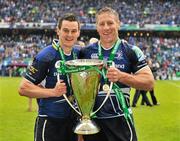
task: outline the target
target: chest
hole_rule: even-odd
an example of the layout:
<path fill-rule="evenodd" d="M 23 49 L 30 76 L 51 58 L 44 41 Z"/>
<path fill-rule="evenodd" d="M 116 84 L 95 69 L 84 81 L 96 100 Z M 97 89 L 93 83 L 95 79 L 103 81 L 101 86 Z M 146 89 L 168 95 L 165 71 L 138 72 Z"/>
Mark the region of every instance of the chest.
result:
<path fill-rule="evenodd" d="M 131 71 L 130 70 L 131 64 L 126 54 L 122 49 L 118 49 L 115 53 L 114 57 L 112 61 L 114 61 L 115 65 L 115 67 L 122 71 L 127 72 Z M 99 59 L 99 56 L 98 49 L 93 49 L 87 53 L 88 58 L 93 59 Z M 102 52 L 103 60 L 106 61 L 110 61 L 110 57 L 112 52 L 112 50 L 104 50 L 103 48 Z"/>

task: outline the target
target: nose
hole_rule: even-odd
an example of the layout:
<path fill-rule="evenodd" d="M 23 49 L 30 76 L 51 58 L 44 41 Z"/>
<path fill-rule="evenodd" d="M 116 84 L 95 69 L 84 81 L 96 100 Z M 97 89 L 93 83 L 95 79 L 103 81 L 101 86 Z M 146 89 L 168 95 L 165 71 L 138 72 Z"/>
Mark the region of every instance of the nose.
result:
<path fill-rule="evenodd" d="M 105 30 L 109 29 L 109 25 L 107 23 L 104 25 L 104 29 L 107 29 Z"/>
<path fill-rule="evenodd" d="M 68 36 L 72 36 L 72 33 L 70 32 L 68 32 Z"/>

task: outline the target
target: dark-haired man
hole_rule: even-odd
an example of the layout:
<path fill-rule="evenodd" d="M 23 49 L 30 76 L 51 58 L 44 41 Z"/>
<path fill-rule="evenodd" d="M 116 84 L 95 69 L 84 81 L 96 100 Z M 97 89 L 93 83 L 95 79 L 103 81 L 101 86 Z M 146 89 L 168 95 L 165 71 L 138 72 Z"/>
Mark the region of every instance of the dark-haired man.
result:
<path fill-rule="evenodd" d="M 20 95 L 38 99 L 39 110 L 37 119 L 36 120 L 34 141 L 74 141 L 76 137 L 72 130 L 71 108 L 70 107 L 62 95 L 67 93 L 67 96 L 71 95 L 70 83 L 68 76 L 64 75 L 60 75 L 60 81 L 57 80 L 57 71 L 55 66 L 60 60 L 65 61 L 75 59 L 78 55 L 78 50 L 73 47 L 77 40 L 80 34 L 80 24 L 77 18 L 74 14 L 68 13 L 63 16 L 58 22 L 57 29 L 57 34 L 59 38 L 58 40 L 53 40 L 52 44 L 46 47 L 41 51 L 40 51 L 34 59 L 32 65 L 28 69 L 21 83 L 19 90 Z"/>

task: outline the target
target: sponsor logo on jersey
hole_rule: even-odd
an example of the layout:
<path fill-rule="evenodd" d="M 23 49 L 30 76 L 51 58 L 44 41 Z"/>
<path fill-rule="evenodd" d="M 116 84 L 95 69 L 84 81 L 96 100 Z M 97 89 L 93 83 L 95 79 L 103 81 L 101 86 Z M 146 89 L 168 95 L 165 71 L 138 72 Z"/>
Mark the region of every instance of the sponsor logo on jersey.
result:
<path fill-rule="evenodd" d="M 91 59 L 98 59 L 98 54 L 97 53 L 93 53 L 92 55 L 91 53 Z"/>
<path fill-rule="evenodd" d="M 115 56 L 115 57 L 117 60 L 121 60 L 123 57 L 122 50 L 121 50 L 117 52 Z"/>
<path fill-rule="evenodd" d="M 31 65 L 28 69 L 30 73 L 34 74 L 34 73 L 38 72 L 38 70 L 32 66 Z"/>
<path fill-rule="evenodd" d="M 57 62 L 56 60 L 55 67 L 57 70 L 59 68 L 61 64 L 60 65 L 60 60 L 58 60 Z"/>
<path fill-rule="evenodd" d="M 54 72 L 53 76 L 57 76 L 58 74 L 58 72 Z M 60 74 L 59 73 L 59 75 L 60 75 Z"/>
<path fill-rule="evenodd" d="M 125 67 L 125 65 L 123 64 L 115 64 L 115 67 L 119 69 L 124 69 Z"/>
<path fill-rule="evenodd" d="M 57 62 L 56 60 L 55 66 L 56 70 L 53 75 L 53 76 L 57 76 L 58 74 L 57 69 L 60 68 L 61 64 L 59 59 Z M 60 73 L 59 75 L 61 75 Z"/>

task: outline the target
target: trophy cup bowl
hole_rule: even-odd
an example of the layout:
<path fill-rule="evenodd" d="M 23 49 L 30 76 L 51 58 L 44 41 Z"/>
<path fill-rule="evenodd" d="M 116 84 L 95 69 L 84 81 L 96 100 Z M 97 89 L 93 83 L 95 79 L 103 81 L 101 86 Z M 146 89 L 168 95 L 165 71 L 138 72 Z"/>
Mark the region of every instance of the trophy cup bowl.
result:
<path fill-rule="evenodd" d="M 103 66 L 103 61 L 94 59 L 76 59 L 78 60 L 74 60 L 66 61 L 67 68 L 68 67 L 75 67 L 73 68 L 80 67 L 87 67 L 89 68 L 82 71 L 75 72 L 70 74 L 71 86 L 72 86 L 73 94 L 77 103 L 81 118 L 79 122 L 76 126 L 74 130 L 75 133 L 80 134 L 86 135 L 89 134 L 94 134 L 98 132 L 99 132 L 100 129 L 99 128 L 94 121 L 91 120 L 91 118 L 93 114 L 93 109 L 96 97 L 98 93 L 100 77 L 100 72 L 99 74 L 98 70 L 101 70 Z"/>

